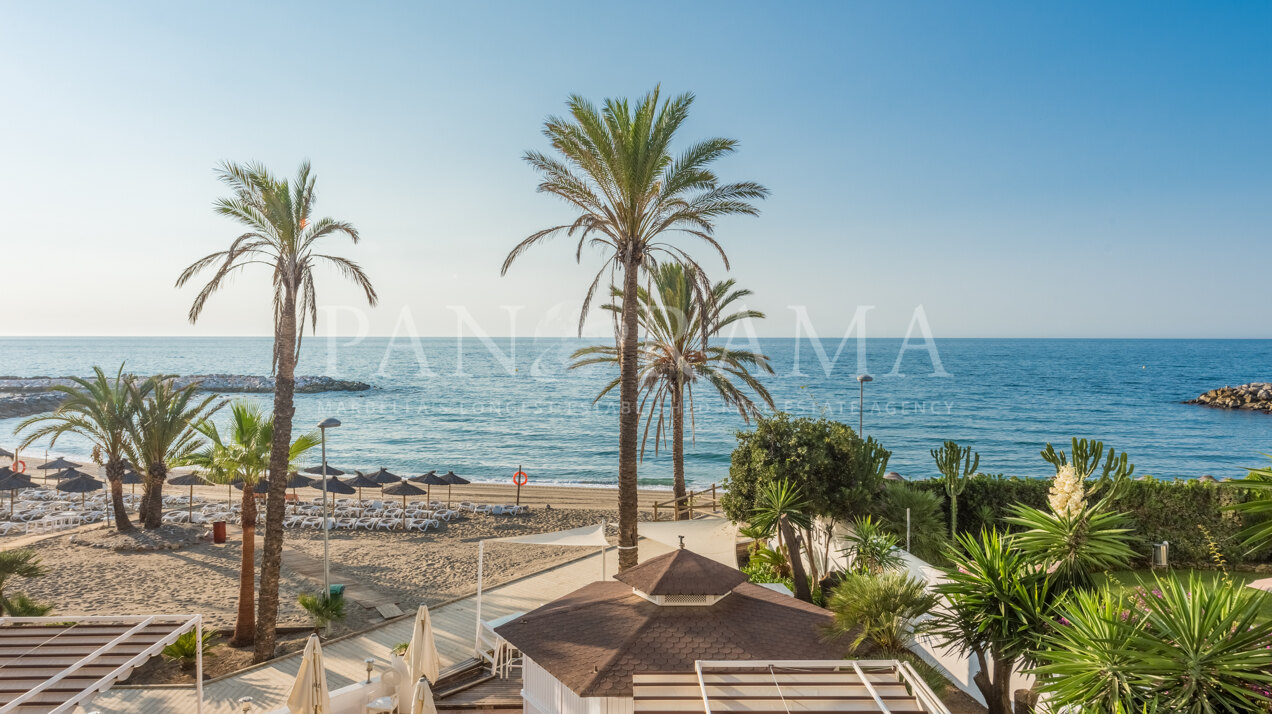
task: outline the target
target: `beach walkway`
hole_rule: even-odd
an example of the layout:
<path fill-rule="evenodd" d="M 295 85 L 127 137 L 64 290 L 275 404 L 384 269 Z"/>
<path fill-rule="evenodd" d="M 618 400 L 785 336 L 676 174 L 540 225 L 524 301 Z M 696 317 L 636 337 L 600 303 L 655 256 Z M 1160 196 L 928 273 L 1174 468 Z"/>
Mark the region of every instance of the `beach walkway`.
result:
<path fill-rule="evenodd" d="M 482 618 L 487 620 L 535 608 L 600 578 L 601 565 L 599 552 L 488 590 L 482 600 Z M 255 713 L 266 712 L 282 706 L 299 668 L 302 654 L 298 652 L 204 685 L 204 712 L 219 714 L 239 713 L 238 698 L 253 696 Z M 405 617 L 365 632 L 323 644 L 329 689 L 335 690 L 366 678 L 365 658 L 376 659 L 376 672 L 385 671 L 391 647 L 409 640 L 414 617 Z M 119 686 L 98 697 L 89 708 L 107 714 L 155 714 L 195 711 L 195 693 L 192 685 L 135 687 Z M 477 597 L 473 595 L 434 608 L 431 612 L 436 640 L 443 668 L 473 656 Z M 647 539 L 639 542 L 641 561 L 669 551 L 670 547 Z M 605 552 L 607 575 L 612 575 L 617 569 L 617 549 L 611 548 Z"/>

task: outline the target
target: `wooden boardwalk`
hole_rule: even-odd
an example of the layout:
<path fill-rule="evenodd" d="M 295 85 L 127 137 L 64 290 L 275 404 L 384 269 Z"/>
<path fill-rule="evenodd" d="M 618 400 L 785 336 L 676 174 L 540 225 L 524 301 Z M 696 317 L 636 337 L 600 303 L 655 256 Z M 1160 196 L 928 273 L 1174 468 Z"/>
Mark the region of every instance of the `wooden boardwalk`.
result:
<path fill-rule="evenodd" d="M 600 553 L 593 554 L 494 588 L 483 597 L 482 618 L 487 620 L 535 608 L 600 578 Z M 302 653 L 298 652 L 221 680 L 204 683 L 204 713 L 230 714 L 239 712 L 237 700 L 246 696 L 252 696 L 257 714 L 282 707 L 299 668 Z M 329 688 L 334 690 L 365 679 L 365 658 L 375 658 L 377 671 L 385 671 L 391 647 L 409 640 L 413 617 L 405 617 L 362 633 L 324 644 L 323 648 Z M 195 711 L 194 686 L 161 686 L 139 687 L 119 686 L 96 698 L 89 709 L 108 714 L 160 714 Z M 474 656 L 476 594 L 433 609 L 431 616 L 443 668 Z M 669 546 L 644 539 L 640 541 L 641 561 L 669 551 Z M 606 550 L 606 574 L 613 575 L 617 566 L 617 549 Z"/>

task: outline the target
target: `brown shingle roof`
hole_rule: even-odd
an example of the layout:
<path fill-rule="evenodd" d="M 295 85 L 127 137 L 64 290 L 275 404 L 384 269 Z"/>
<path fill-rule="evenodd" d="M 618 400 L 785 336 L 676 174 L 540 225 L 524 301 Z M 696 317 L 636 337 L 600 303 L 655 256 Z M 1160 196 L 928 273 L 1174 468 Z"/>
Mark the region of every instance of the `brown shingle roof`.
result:
<path fill-rule="evenodd" d="M 738 570 L 682 548 L 649 560 L 614 576 L 618 580 L 648 595 L 723 595 L 731 591 L 738 585 L 747 581 L 746 576 Z"/>
<path fill-rule="evenodd" d="M 634 594 L 630 583 L 595 582 L 503 625 L 495 631 L 582 697 L 631 697 L 633 673 L 692 671 L 695 660 L 772 659 L 841 659 L 847 652 L 847 641 L 828 642 L 824 638 L 824 627 L 833 619 L 827 611 L 751 583 L 740 583 L 726 596 L 711 606 L 660 606 Z"/>

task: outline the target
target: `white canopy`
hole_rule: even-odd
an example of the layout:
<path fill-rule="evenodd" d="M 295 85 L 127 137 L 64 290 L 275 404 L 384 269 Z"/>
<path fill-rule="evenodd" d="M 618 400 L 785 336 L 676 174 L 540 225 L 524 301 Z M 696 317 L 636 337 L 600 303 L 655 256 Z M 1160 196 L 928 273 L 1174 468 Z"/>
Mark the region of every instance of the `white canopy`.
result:
<path fill-rule="evenodd" d="M 488 542 L 567 546 L 607 547 L 608 543 L 605 536 L 604 523 L 577 528 L 547 533 L 492 539 Z"/>
<path fill-rule="evenodd" d="M 311 635 L 307 642 L 299 672 L 287 700 L 287 709 L 294 714 L 331 714 L 332 710 L 323 662 L 321 646 L 317 635 Z"/>
<path fill-rule="evenodd" d="M 726 519 L 707 518 L 692 520 L 645 522 L 638 523 L 638 533 L 642 537 L 674 547 L 680 546 L 680 537 L 684 537 L 684 547 L 688 550 L 726 565 L 732 568 L 737 568 L 736 542 L 738 529 L 736 525 Z"/>

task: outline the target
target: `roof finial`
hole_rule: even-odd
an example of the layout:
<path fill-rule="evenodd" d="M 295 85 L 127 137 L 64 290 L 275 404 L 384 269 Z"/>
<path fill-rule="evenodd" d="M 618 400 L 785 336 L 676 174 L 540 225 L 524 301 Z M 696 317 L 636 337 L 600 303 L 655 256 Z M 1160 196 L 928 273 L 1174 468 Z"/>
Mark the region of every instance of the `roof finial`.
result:
<path fill-rule="evenodd" d="M 679 546 L 680 550 L 685 548 L 684 538 L 683 534 L 678 536 L 679 540 Z"/>

